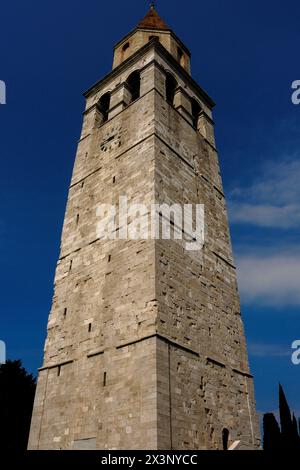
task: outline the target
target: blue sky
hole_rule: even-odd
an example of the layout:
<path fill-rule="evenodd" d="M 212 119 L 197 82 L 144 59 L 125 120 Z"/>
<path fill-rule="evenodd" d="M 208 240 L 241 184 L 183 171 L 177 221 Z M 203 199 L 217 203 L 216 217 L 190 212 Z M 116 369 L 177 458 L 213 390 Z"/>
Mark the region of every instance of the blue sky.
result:
<path fill-rule="evenodd" d="M 261 412 L 275 410 L 277 406 L 277 384 L 282 381 L 292 407 L 300 414 L 300 367 L 291 364 L 291 343 L 300 337 L 300 253 L 299 238 L 300 216 L 300 107 L 291 103 L 291 83 L 300 78 L 297 47 L 299 43 L 300 3 L 295 0 L 264 2 L 257 0 L 213 0 L 209 2 L 160 0 L 158 4 L 159 13 L 192 51 L 192 72 L 194 77 L 218 104 L 215 110 L 216 134 L 229 210 L 234 250 L 239 272 L 242 307 L 250 355 L 250 365 L 254 375 L 258 408 Z M 1 4 L 0 53 L 0 79 L 5 81 L 7 88 L 7 105 L 0 105 L 0 253 L 1 259 L 0 282 L 0 339 L 6 340 L 9 358 L 21 358 L 28 369 L 34 372 L 41 364 L 47 317 L 50 309 L 55 265 L 58 255 L 61 230 L 68 188 L 80 130 L 84 103 L 82 92 L 111 70 L 113 45 L 136 25 L 146 12 L 148 2 L 139 0 L 106 2 L 95 0 L 50 1 L 12 0 Z"/>

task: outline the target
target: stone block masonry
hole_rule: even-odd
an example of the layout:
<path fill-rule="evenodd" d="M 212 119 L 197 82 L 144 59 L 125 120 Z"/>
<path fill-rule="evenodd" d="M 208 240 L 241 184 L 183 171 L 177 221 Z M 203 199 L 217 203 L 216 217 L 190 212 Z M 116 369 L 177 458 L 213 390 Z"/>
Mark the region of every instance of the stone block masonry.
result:
<path fill-rule="evenodd" d="M 61 249 L 56 271 L 53 301 L 49 318 L 43 366 L 40 370 L 29 443 L 29 449 L 174 449 L 178 450 L 223 449 L 225 436 L 229 434 L 228 446 L 239 440 L 239 448 L 254 449 L 261 445 L 252 378 L 249 368 L 225 203 L 213 129 L 212 110 L 214 103 L 190 76 L 187 50 L 185 64 L 177 49 L 183 45 L 170 30 L 164 29 L 155 37 L 146 20 L 126 38 L 126 53 L 117 46 L 114 70 L 86 93 L 86 110 L 69 192 L 61 242 Z M 201 251 L 187 251 L 181 240 L 105 240 L 97 237 L 97 209 L 100 204 L 117 204 L 121 196 L 126 196 L 129 204 L 205 204 L 205 245 Z"/>

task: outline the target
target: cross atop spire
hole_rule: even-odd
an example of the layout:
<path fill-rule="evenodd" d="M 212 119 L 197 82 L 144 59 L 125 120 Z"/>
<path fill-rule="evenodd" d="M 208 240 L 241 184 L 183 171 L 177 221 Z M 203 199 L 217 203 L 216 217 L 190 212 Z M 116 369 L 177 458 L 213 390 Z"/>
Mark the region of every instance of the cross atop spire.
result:
<path fill-rule="evenodd" d="M 151 0 L 150 7 L 150 8 L 144 19 L 139 22 L 138 27 L 139 28 L 151 29 L 162 30 L 170 30 L 170 29 L 165 22 L 161 19 L 156 10 L 155 5 L 156 2 L 152 1 Z"/>

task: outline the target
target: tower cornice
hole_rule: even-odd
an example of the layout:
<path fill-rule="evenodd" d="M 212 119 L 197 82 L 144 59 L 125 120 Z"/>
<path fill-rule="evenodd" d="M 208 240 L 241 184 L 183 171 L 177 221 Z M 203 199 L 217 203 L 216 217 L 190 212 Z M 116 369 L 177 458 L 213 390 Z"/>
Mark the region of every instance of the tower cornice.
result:
<path fill-rule="evenodd" d="M 205 90 L 186 72 L 168 51 L 162 46 L 160 42 L 153 38 L 145 45 L 126 60 L 114 69 L 102 79 L 90 87 L 83 95 L 86 98 L 96 91 L 107 82 L 118 75 L 124 70 L 129 67 L 147 52 L 153 48 L 157 53 L 167 61 L 186 82 L 190 85 L 210 109 L 215 108 L 215 103 Z M 159 67 L 161 65 L 154 60 Z"/>
<path fill-rule="evenodd" d="M 191 52 L 188 48 L 180 39 L 174 32 L 174 31 L 170 29 L 166 30 L 162 30 L 156 29 L 155 31 L 159 32 L 163 34 L 169 34 L 179 43 L 181 48 L 183 49 L 185 53 L 187 53 L 190 58 L 191 56 Z M 114 50 L 115 50 L 124 42 L 129 38 L 135 33 L 140 30 L 145 31 L 147 31 L 153 33 L 154 30 L 150 28 L 146 28 L 136 27 L 134 29 L 130 31 L 130 32 L 114 45 Z"/>

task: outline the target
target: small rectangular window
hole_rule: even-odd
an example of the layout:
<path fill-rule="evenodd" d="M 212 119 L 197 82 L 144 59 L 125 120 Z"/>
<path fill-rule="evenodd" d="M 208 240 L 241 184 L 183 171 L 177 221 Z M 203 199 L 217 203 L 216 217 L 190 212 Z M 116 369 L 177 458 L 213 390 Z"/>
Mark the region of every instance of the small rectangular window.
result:
<path fill-rule="evenodd" d="M 67 315 L 67 308 L 65 308 L 64 311 L 64 317 L 68 316 Z"/>
<path fill-rule="evenodd" d="M 104 372 L 103 377 L 103 386 L 105 387 L 106 386 L 107 374 L 108 373 Z"/>
<path fill-rule="evenodd" d="M 57 371 L 57 376 L 59 377 L 61 374 L 61 366 L 58 366 Z"/>
<path fill-rule="evenodd" d="M 88 328 L 88 332 L 91 332 L 92 328 L 92 324 L 90 323 L 89 322 Z"/>

